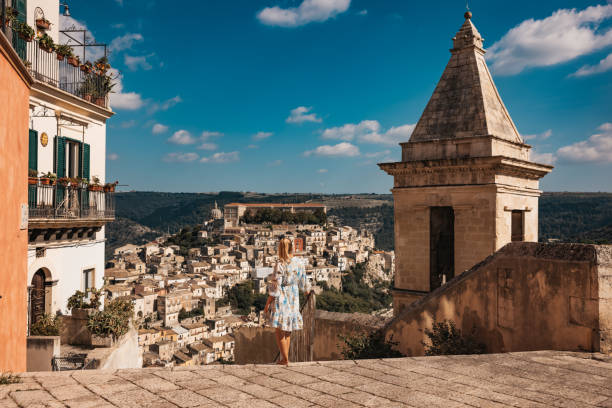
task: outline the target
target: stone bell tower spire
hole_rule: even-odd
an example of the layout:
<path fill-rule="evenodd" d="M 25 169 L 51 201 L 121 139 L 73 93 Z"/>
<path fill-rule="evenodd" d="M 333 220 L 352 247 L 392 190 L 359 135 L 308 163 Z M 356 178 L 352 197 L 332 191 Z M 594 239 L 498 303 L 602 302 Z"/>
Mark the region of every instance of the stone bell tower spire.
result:
<path fill-rule="evenodd" d="M 541 193 L 538 180 L 551 171 L 553 167 L 529 162 L 530 147 L 524 143 L 497 90 L 484 58 L 483 38 L 472 22 L 472 12 L 466 11 L 465 21 L 453 39 L 450 59 L 431 97 L 408 142 L 402 143 L 402 162 L 379 164 L 380 168 L 394 177 L 396 270 L 394 296 L 394 310 L 397 314 L 401 309 L 482 260 L 510 241 L 538 241 L 538 198 Z"/>

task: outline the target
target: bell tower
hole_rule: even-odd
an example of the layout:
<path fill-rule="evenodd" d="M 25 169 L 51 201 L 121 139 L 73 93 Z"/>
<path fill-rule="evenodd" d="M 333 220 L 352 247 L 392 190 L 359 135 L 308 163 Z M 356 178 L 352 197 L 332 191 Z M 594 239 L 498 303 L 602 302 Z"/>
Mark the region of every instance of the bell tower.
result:
<path fill-rule="evenodd" d="M 500 97 L 484 59 L 483 39 L 471 21 L 472 13 L 468 11 L 464 15 L 465 21 L 454 38 L 449 62 L 408 142 L 402 143 L 402 162 L 379 164 L 380 168 L 394 177 L 395 239 L 396 267 L 394 297 L 394 313 L 398 314 L 402 308 L 427 294 L 484 259 L 511 241 L 538 241 L 538 218 L 539 180 L 552 170 L 552 166 L 531 162 L 529 157 L 531 146 L 524 143 Z"/>

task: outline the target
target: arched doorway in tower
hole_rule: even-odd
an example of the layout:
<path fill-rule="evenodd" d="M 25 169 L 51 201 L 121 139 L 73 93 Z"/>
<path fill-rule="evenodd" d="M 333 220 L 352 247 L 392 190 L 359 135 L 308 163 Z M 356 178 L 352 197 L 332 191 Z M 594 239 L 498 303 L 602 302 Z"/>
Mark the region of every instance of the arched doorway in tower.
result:
<path fill-rule="evenodd" d="M 46 292 L 45 283 L 46 277 L 43 269 L 39 269 L 34 275 L 31 282 L 30 301 L 30 325 L 35 323 L 45 314 L 46 296 Z"/>

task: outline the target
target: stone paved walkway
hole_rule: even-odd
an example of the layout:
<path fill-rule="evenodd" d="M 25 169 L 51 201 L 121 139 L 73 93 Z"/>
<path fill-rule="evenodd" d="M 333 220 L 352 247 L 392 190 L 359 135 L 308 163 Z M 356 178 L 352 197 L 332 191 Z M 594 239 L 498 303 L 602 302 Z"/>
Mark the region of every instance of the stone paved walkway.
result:
<path fill-rule="evenodd" d="M 55 373 L 26 373 L 21 384 L 0 386 L 0 407 L 245 407 L 252 408 L 277 406 L 295 408 L 312 406 L 335 407 L 392 407 L 403 406 L 426 407 L 457 407 L 461 406 L 494 407 L 508 406 L 523 407 L 589 407 L 593 406 L 612 407 L 612 358 L 599 354 L 558 352 L 549 351 L 472 356 L 432 357 L 309 363 L 294 364 L 287 368 L 267 365 L 227 366 L 210 366 L 168 369 L 151 368 L 135 370 L 97 371 L 79 371 Z"/>

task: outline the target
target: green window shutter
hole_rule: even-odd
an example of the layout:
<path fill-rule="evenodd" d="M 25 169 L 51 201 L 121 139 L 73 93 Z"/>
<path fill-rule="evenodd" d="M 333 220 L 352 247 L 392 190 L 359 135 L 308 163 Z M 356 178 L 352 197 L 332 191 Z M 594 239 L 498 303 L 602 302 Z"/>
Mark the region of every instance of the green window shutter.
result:
<path fill-rule="evenodd" d="M 37 162 L 38 154 L 38 132 L 34 130 L 30 129 L 29 132 L 29 156 L 28 154 L 29 162 L 29 169 L 38 170 Z"/>
<path fill-rule="evenodd" d="M 66 175 L 66 141 L 64 137 L 60 137 L 56 136 L 55 139 L 56 148 L 55 151 L 56 158 L 55 159 L 55 171 L 58 178 L 65 177 Z"/>
<path fill-rule="evenodd" d="M 90 145 L 88 144 L 83 144 L 83 150 L 82 148 L 83 154 L 83 158 L 82 162 L 83 164 L 83 168 L 82 177 L 85 179 L 89 180 L 90 178 Z"/>
<path fill-rule="evenodd" d="M 27 45 L 26 41 L 17 35 L 15 33 L 12 37 L 13 47 L 21 59 L 26 59 L 26 55 Z M 13 0 L 13 7 L 18 13 L 17 20 L 22 22 L 26 22 L 26 0 Z"/>

